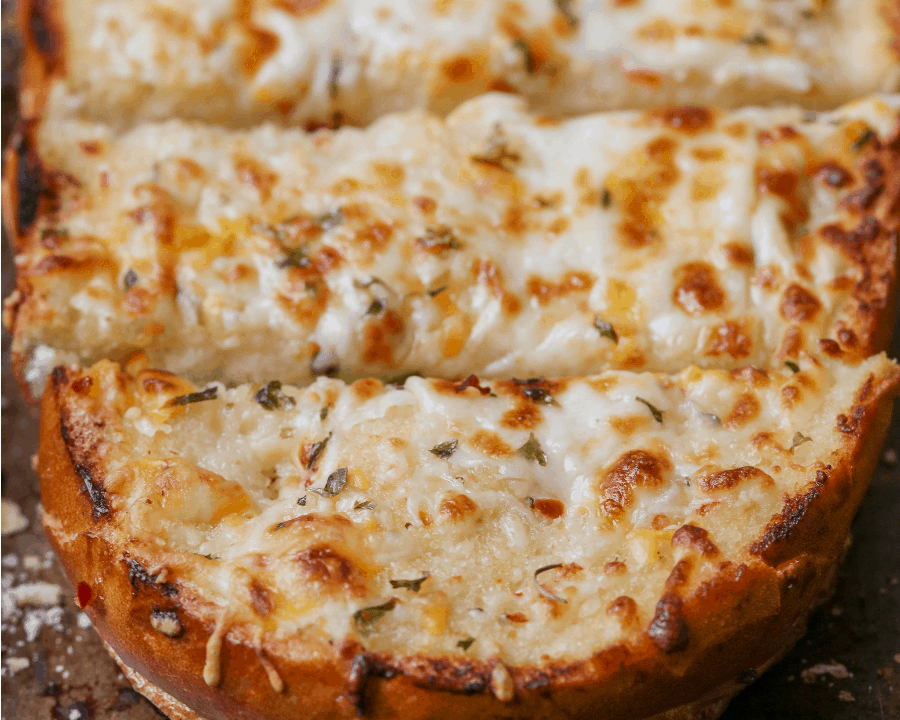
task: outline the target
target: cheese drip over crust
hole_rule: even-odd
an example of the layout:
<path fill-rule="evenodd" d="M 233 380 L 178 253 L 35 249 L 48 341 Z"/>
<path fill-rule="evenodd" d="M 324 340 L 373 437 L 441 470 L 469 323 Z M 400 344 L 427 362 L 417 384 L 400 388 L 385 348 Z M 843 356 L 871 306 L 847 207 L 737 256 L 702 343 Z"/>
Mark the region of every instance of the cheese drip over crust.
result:
<path fill-rule="evenodd" d="M 61 368 L 54 373 L 63 426 L 73 460 L 90 480 L 85 486 L 106 540 L 125 551 L 143 582 L 177 583 L 202 600 L 191 605 L 217 626 L 259 627 L 272 639 L 359 641 L 368 651 L 435 656 L 458 654 L 519 664 L 582 658 L 648 628 L 664 592 L 688 593 L 731 563 L 749 562 L 765 548 L 767 530 L 791 500 L 822 484 L 854 449 L 855 407 L 898 380 L 897 365 L 879 355 L 854 366 L 803 355 L 797 372 L 746 367 L 731 372 L 691 367 L 676 375 L 612 371 L 590 377 L 471 383 L 465 389 L 440 379 L 409 378 L 401 388 L 363 379 L 352 384 L 321 378 L 305 389 L 276 384 L 201 388 L 168 373 L 131 366 L 129 375 L 106 360 L 85 371 Z M 779 598 L 776 594 L 753 611 L 777 613 Z M 176 610 L 156 624 L 180 630 Z"/>
<path fill-rule="evenodd" d="M 689 364 L 726 368 L 794 359 L 828 337 L 829 352 L 865 356 L 881 349 L 877 328 L 895 272 L 898 96 L 874 97 L 822 116 L 787 108 L 725 112 L 693 107 L 601 114 L 560 122 L 527 113 L 522 100 L 494 93 L 462 105 L 445 120 L 419 112 L 387 116 L 368 128 L 306 133 L 266 125 L 244 133 L 172 120 L 118 134 L 106 125 L 47 118 L 20 152 L 19 167 L 39 175 L 40 196 L 21 186 L 19 217 L 18 289 L 7 304 L 17 368 L 38 388 L 53 364 L 146 352 L 152 364 L 196 379 L 258 380 L 265 375 L 300 384 L 319 374 L 389 379 L 415 370 L 442 377 L 587 374 L 609 368 L 675 372 Z"/>

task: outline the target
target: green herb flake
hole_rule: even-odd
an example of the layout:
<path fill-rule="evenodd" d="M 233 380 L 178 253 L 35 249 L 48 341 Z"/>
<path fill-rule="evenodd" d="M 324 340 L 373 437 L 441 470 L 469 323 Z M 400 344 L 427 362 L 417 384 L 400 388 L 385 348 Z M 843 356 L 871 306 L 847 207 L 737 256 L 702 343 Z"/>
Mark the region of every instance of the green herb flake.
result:
<path fill-rule="evenodd" d="M 442 459 L 448 459 L 456 450 L 458 446 L 458 440 L 454 439 L 437 445 L 430 450 L 431 453 Z"/>
<path fill-rule="evenodd" d="M 267 410 L 274 410 L 282 407 L 289 408 L 293 407 L 296 403 L 295 399 L 291 396 L 284 394 L 281 390 L 282 385 L 280 381 L 273 380 L 260 390 L 254 396 L 254 400 Z"/>
<path fill-rule="evenodd" d="M 528 460 L 538 463 L 541 466 L 547 466 L 547 457 L 540 445 L 533 432 L 532 432 L 527 442 L 516 451 Z"/>
<path fill-rule="evenodd" d="M 329 97 L 333 99 L 337 96 L 339 88 L 338 86 L 338 82 L 342 69 L 342 62 L 340 58 L 333 58 L 329 78 Z"/>
<path fill-rule="evenodd" d="M 311 263 L 304 249 L 300 248 L 292 249 L 284 248 L 285 255 L 277 261 L 276 266 L 281 269 L 293 267 L 302 268 L 309 267 Z"/>
<path fill-rule="evenodd" d="M 327 418 L 329 412 L 331 407 L 331 405 L 326 405 L 321 409 L 320 414 L 320 420 L 323 421 Z"/>
<path fill-rule="evenodd" d="M 524 66 L 526 71 L 529 75 L 533 75 L 537 69 L 537 62 L 527 41 L 522 38 L 517 38 L 513 44 L 515 48 L 521 52 L 523 56 Z"/>
<path fill-rule="evenodd" d="M 399 374 L 390 378 L 385 381 L 386 385 L 400 386 L 401 387 L 405 384 L 406 380 L 411 377 L 423 377 L 422 372 L 417 370 L 414 370 Z"/>
<path fill-rule="evenodd" d="M 707 413 L 701 412 L 701 416 L 702 415 L 710 420 L 713 424 L 717 425 L 721 425 L 722 421 L 719 416 L 712 413 Z"/>
<path fill-rule="evenodd" d="M 800 372 L 800 366 L 794 361 L 787 360 L 783 363 L 795 374 Z"/>
<path fill-rule="evenodd" d="M 601 336 L 607 338 L 617 345 L 619 338 L 617 333 L 611 323 L 603 320 L 599 317 L 595 317 L 594 326 L 599 332 Z"/>
<path fill-rule="evenodd" d="M 453 231 L 449 226 L 443 225 L 431 226 L 427 228 L 424 236 L 417 239 L 416 244 L 419 248 L 433 254 L 438 254 L 450 250 L 456 250 L 460 248 L 461 244 Z"/>
<path fill-rule="evenodd" d="M 430 577 L 430 572 L 425 571 L 422 576 L 422 577 L 410 580 L 392 580 L 394 579 L 389 580 L 391 587 L 395 589 L 400 588 L 406 589 L 412 592 L 419 592 L 422 583 Z"/>
<path fill-rule="evenodd" d="M 534 498 L 530 496 L 526 496 L 524 502 L 526 506 L 530 509 L 534 509 L 535 502 Z"/>
<path fill-rule="evenodd" d="M 375 508 L 375 504 L 370 501 L 359 501 L 355 503 L 353 510 L 370 510 Z"/>
<path fill-rule="evenodd" d="M 758 32 L 751 35 L 742 37 L 741 42 L 747 45 L 754 46 L 765 46 L 769 44 L 769 40 L 763 33 Z"/>
<path fill-rule="evenodd" d="M 573 0 L 554 0 L 558 10 L 571 28 L 577 27 L 579 23 L 579 19 L 573 12 L 571 7 Z"/>
<path fill-rule="evenodd" d="M 306 506 L 307 502 L 307 497 L 305 494 L 304 496 L 298 499 L 297 504 L 299 506 Z"/>
<path fill-rule="evenodd" d="M 124 290 L 128 291 L 138 283 L 139 277 L 133 269 L 128 269 L 124 276 L 123 281 Z"/>
<path fill-rule="evenodd" d="M 201 391 L 178 396 L 169 401 L 168 406 L 177 407 L 199 402 L 218 399 L 218 388 L 215 386 L 211 386 Z"/>
<path fill-rule="evenodd" d="M 324 439 L 313 444 L 310 449 L 310 453 L 305 468 L 311 470 L 314 466 L 316 462 L 324 451 L 328 442 L 334 433 L 330 433 Z"/>
<path fill-rule="evenodd" d="M 473 162 L 492 166 L 510 173 L 521 158 L 519 154 L 509 150 L 507 139 L 500 123 L 495 123 L 492 133 L 487 142 L 487 148 L 484 154 L 470 157 Z"/>
<path fill-rule="evenodd" d="M 788 450 L 792 452 L 796 447 L 806 442 L 812 442 L 812 438 L 809 437 L 800 432 L 796 432 L 793 438 L 791 447 Z"/>
<path fill-rule="evenodd" d="M 379 315 L 385 310 L 386 304 L 384 300 L 376 298 L 370 304 L 366 311 L 366 315 Z"/>
<path fill-rule="evenodd" d="M 208 560 L 212 561 L 216 561 L 220 560 L 220 557 L 212 554 L 203 554 L 202 556 Z"/>
<path fill-rule="evenodd" d="M 875 133 L 871 128 L 867 128 L 851 145 L 851 151 L 858 153 L 871 141 L 875 138 Z"/>
<path fill-rule="evenodd" d="M 326 481 L 325 487 L 314 491 L 320 495 L 329 498 L 334 497 L 342 491 L 346 484 L 348 468 L 344 467 L 337 470 L 330 474 Z"/>
<path fill-rule="evenodd" d="M 612 201 L 612 197 L 611 193 L 607 188 L 603 188 L 601 195 L 601 204 L 604 209 L 611 207 Z"/>
<path fill-rule="evenodd" d="M 639 402 L 647 406 L 657 423 L 662 424 L 663 420 L 663 413 L 657 408 L 648 401 L 639 397 L 634 398 Z"/>
<path fill-rule="evenodd" d="M 475 641 L 476 638 L 470 637 L 457 641 L 456 646 L 460 648 L 464 651 L 468 650 Z"/>
<path fill-rule="evenodd" d="M 393 598 L 382 604 L 361 609 L 354 613 L 353 618 L 359 632 L 366 632 L 373 623 L 380 619 L 388 612 L 393 610 L 396 606 L 397 600 Z"/>
<path fill-rule="evenodd" d="M 538 580 L 539 575 L 550 570 L 562 567 L 562 563 L 557 563 L 541 567 L 534 572 L 534 583 L 539 593 L 545 597 L 551 600 L 562 603 L 567 603 L 566 599 L 558 596 L 551 593 L 542 586 Z"/>
<path fill-rule="evenodd" d="M 448 286 L 444 285 L 428 291 L 428 295 L 433 298 L 447 290 Z"/>
<path fill-rule="evenodd" d="M 316 221 L 316 223 L 321 230 L 326 231 L 331 230 L 342 222 L 344 218 L 344 214 L 342 208 L 337 208 L 319 217 Z"/>

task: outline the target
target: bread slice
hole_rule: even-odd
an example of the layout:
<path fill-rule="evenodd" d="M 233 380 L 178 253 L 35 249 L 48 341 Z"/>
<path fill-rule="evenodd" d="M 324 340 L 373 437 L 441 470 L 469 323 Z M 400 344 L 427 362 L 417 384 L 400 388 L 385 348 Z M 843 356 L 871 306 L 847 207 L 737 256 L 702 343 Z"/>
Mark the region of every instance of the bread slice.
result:
<path fill-rule="evenodd" d="M 900 369 L 882 355 L 854 363 L 801 353 L 796 368 L 707 370 L 691 367 L 675 375 L 611 371 L 590 377 L 458 383 L 411 377 L 402 386 L 320 379 L 304 390 L 276 383 L 200 388 L 169 373 L 102 361 L 88 370 L 58 367 L 43 397 L 39 464 L 46 529 L 85 610 L 102 636 L 150 695 L 179 717 L 321 718 L 589 717 L 601 706 L 607 718 L 644 718 L 681 706 L 681 717 L 706 717 L 796 641 L 812 608 L 826 591 L 847 545 L 849 526 L 875 465 L 900 381 Z"/>
<path fill-rule="evenodd" d="M 202 0 L 21 0 L 18 10 L 24 37 L 23 115 L 30 118 L 50 107 L 122 126 L 175 117 L 246 127 L 269 120 L 312 126 L 345 122 L 365 124 L 389 112 L 419 108 L 445 114 L 467 99 L 493 89 L 520 93 L 537 112 L 562 115 L 676 103 L 728 106 L 793 101 L 821 110 L 872 92 L 900 90 L 900 62 L 897 38 L 900 16 L 896 0 L 781 0 L 774 5 L 746 0 L 612 0 L 600 2 L 561 0 L 402 2 L 229 0 L 213 3 Z"/>
<path fill-rule="evenodd" d="M 675 372 L 692 363 L 715 368 L 796 360 L 801 350 L 865 357 L 885 348 L 896 307 L 900 179 L 900 96 L 873 97 L 820 116 L 794 108 L 718 111 L 692 107 L 600 114 L 558 123 L 526 112 L 522 100 L 495 93 L 466 103 L 445 120 L 418 112 L 388 116 L 368 128 L 307 133 L 266 126 L 243 132 L 173 121 L 117 134 L 109 126 L 49 117 L 29 127 L 8 155 L 5 214 L 17 244 L 17 290 L 7 304 L 16 371 L 37 393 L 53 365 L 146 353 L 152 365 L 206 380 L 306 382 L 318 373 L 389 378 L 418 371 L 437 376 L 580 375 L 615 368 Z"/>

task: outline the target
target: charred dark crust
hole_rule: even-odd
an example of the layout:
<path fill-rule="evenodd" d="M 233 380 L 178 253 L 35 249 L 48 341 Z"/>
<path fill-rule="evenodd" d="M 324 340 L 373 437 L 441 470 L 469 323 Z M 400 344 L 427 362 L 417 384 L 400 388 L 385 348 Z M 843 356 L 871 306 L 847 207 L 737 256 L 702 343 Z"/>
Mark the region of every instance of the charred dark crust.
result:
<path fill-rule="evenodd" d="M 29 128 L 23 123 L 17 130 L 11 141 L 11 150 L 15 157 L 13 185 L 10 189 L 13 194 L 11 211 L 14 218 L 14 227 L 10 228 L 14 237 L 19 237 L 25 234 L 32 228 L 40 213 L 42 197 L 48 189 L 41 162 L 30 138 Z"/>
<path fill-rule="evenodd" d="M 24 13 L 25 21 L 23 28 L 27 36 L 26 40 L 37 52 L 47 75 L 57 75 L 62 73 L 64 68 L 64 37 L 59 19 L 56 14 L 59 5 L 47 0 L 31 0 L 25 3 Z"/>
<path fill-rule="evenodd" d="M 686 649 L 689 643 L 688 627 L 683 614 L 683 602 L 680 596 L 672 592 L 666 592 L 657 604 L 654 617 L 647 632 L 650 639 L 656 647 L 666 654 L 677 652 Z"/>
<path fill-rule="evenodd" d="M 419 658 L 399 657 L 378 653 L 370 653 L 366 656 L 370 674 L 385 678 L 392 678 L 401 674 L 412 680 L 415 685 L 426 688 L 465 694 L 485 692 L 489 688 L 492 664 L 488 662 L 463 660 L 448 658 Z"/>
<path fill-rule="evenodd" d="M 828 472 L 819 469 L 811 486 L 803 493 L 790 497 L 785 498 L 782 511 L 773 518 L 766 527 L 762 536 L 748 547 L 749 552 L 760 557 L 770 564 L 776 564 L 778 559 L 777 553 L 782 545 L 789 540 L 794 532 L 804 519 L 811 507 L 820 496 L 825 488 L 829 478 Z M 827 466 L 827 470 L 831 470 L 831 466 Z"/>
<path fill-rule="evenodd" d="M 108 516 L 110 511 L 105 487 L 99 479 L 97 469 L 89 458 L 94 454 L 95 446 L 86 449 L 79 447 L 79 442 L 73 439 L 69 414 L 60 404 L 59 420 L 61 437 L 68 453 L 74 469 L 82 481 L 82 489 L 86 493 L 92 508 L 92 514 L 95 520 Z M 69 384 L 69 373 L 63 366 L 57 366 L 52 372 L 53 391 L 59 399 L 62 387 Z M 74 436 L 80 440 L 80 435 L 76 432 Z"/>
<path fill-rule="evenodd" d="M 345 688 L 345 698 L 355 709 L 357 717 L 362 717 L 365 713 L 365 691 L 369 679 L 370 669 L 368 661 L 365 653 L 359 653 L 353 659 L 351 663 L 350 670 Z"/>
<path fill-rule="evenodd" d="M 138 561 L 126 556 L 123 560 L 127 568 L 129 580 L 133 589 L 133 595 L 137 595 L 145 589 L 150 588 L 157 590 L 165 597 L 172 597 L 178 595 L 178 589 L 176 585 L 169 583 L 162 583 L 158 582 L 159 574 L 150 574 L 144 566 Z"/>

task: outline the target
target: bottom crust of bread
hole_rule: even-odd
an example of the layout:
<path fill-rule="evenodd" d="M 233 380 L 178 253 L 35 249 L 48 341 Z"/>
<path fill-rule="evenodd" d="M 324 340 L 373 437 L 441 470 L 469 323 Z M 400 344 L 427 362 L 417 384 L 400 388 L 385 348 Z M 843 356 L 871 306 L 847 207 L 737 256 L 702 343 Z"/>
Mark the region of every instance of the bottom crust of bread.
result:
<path fill-rule="evenodd" d="M 194 711 L 148 680 L 125 663 L 108 643 L 104 642 L 104 646 L 136 691 L 142 695 L 172 720 L 208 720 Z M 745 686 L 733 685 L 716 690 L 714 696 L 695 701 L 647 718 L 645 720 L 715 720 L 721 716 L 732 699 Z"/>

